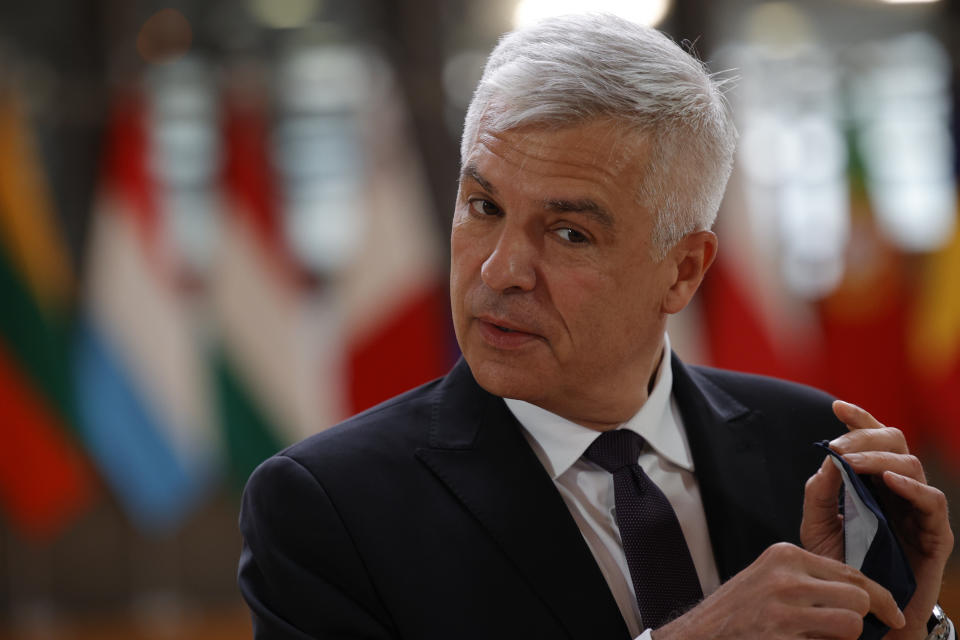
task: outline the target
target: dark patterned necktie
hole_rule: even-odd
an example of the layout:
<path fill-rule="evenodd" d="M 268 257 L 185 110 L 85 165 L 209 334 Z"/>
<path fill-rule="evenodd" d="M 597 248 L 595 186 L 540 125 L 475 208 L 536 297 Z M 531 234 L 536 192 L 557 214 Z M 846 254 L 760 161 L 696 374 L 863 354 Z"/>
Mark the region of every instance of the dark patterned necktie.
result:
<path fill-rule="evenodd" d="M 646 628 L 658 628 L 702 599 L 702 592 L 692 559 L 674 510 L 661 490 L 650 480 L 637 463 L 644 444 L 643 438 L 630 430 L 615 430 L 602 433 L 585 452 L 585 457 L 613 474 L 615 493 L 616 519 L 643 623 Z"/>

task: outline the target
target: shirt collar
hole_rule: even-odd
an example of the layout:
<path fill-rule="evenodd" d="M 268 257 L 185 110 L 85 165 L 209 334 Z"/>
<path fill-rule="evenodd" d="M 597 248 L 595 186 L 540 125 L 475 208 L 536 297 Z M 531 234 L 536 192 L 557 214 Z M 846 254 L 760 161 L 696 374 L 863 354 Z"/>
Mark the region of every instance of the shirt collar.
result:
<path fill-rule="evenodd" d="M 672 372 L 669 337 L 665 334 L 663 350 L 654 387 L 647 400 L 635 415 L 617 428 L 630 429 L 642 436 L 655 451 L 672 463 L 689 471 L 693 471 L 693 465 L 686 439 L 671 401 L 672 385 Z M 505 403 L 536 445 L 534 448 L 551 477 L 555 480 L 576 462 L 600 433 L 577 424 L 525 401 L 505 398 Z"/>

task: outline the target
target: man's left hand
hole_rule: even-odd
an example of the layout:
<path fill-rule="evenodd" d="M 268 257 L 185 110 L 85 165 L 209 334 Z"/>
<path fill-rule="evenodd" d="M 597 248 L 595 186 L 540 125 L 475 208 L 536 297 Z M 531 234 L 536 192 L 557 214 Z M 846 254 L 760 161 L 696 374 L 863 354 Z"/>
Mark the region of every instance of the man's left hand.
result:
<path fill-rule="evenodd" d="M 948 519 L 946 498 L 941 491 L 927 484 L 921 462 L 909 452 L 903 433 L 898 429 L 883 425 L 865 410 L 846 402 L 836 401 L 833 405 L 834 414 L 851 430 L 830 443 L 830 447 L 845 458 L 855 472 L 882 478 L 881 498 L 885 512 L 899 539 L 916 578 L 917 589 L 904 611 L 906 625 L 903 629 L 889 632 L 885 638 L 891 640 L 926 638 L 926 623 L 938 598 L 946 562 L 953 548 L 954 538 Z M 843 478 L 828 457 L 818 471 L 807 481 L 800 535 L 804 548 L 819 555 L 842 561 L 844 557 L 842 517 L 839 513 L 838 494 Z"/>

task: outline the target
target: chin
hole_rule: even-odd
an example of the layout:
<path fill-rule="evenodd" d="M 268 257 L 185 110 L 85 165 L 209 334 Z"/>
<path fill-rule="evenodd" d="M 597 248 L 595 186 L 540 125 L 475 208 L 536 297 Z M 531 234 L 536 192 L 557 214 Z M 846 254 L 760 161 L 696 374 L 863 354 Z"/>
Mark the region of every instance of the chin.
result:
<path fill-rule="evenodd" d="M 464 356 L 476 381 L 483 389 L 496 396 L 521 400 L 533 403 L 544 395 L 545 377 L 535 372 L 536 369 L 490 359 L 473 359 Z"/>

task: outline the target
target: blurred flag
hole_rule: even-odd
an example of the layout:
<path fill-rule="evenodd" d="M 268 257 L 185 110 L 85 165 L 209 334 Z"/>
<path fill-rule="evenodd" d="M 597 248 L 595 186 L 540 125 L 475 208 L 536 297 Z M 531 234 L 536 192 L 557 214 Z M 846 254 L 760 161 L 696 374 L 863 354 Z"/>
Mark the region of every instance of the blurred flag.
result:
<path fill-rule="evenodd" d="M 451 364 L 451 332 L 447 314 L 447 296 L 437 236 L 431 222 L 418 160 L 411 156 L 399 108 L 383 94 L 357 112 L 345 109 L 330 113 L 325 100 L 297 98 L 279 123 L 268 122 L 264 94 L 251 89 L 257 83 L 246 77 L 246 85 L 229 97 L 225 120 L 225 213 L 221 243 L 212 273 L 212 296 L 220 342 L 216 363 L 220 406 L 234 479 L 242 484 L 257 464 L 281 448 L 332 425 L 355 412 L 444 373 Z M 308 82 L 306 87 L 324 93 L 328 85 Z"/>
<path fill-rule="evenodd" d="M 69 269 L 67 249 L 57 229 L 51 198 L 20 102 L 11 90 L 0 88 L 0 297 L 3 301 L 3 311 L 0 315 L 0 501 L 15 526 L 28 536 L 52 536 L 87 506 L 93 494 L 93 474 L 75 445 L 68 365 L 71 303 L 74 285 Z"/>
<path fill-rule="evenodd" d="M 913 374 L 916 381 L 915 395 L 917 399 L 916 412 L 918 418 L 930 424 L 936 439 L 928 444 L 947 447 L 942 457 L 946 461 L 960 459 L 960 382 L 960 278 L 960 230 L 947 246 L 928 257 L 922 271 L 923 277 L 914 314 L 911 319 L 909 350 Z M 955 470 L 956 466 L 947 464 L 946 468 Z"/>
<path fill-rule="evenodd" d="M 268 123 L 264 95 L 247 87 L 228 92 L 224 120 L 224 207 L 221 238 L 211 271 L 211 294 L 219 343 L 214 358 L 220 419 L 228 452 L 230 475 L 241 486 L 255 466 L 285 445 L 299 439 L 296 426 L 304 414 L 309 421 L 314 398 L 309 347 L 301 338 L 302 308 L 295 273 L 282 241 L 274 171 L 268 159 Z"/>
<path fill-rule="evenodd" d="M 83 438 L 105 477 L 133 522 L 148 532 L 173 529 L 202 497 L 217 476 L 219 453 L 206 406 L 206 364 L 190 314 L 176 286 L 172 256 L 160 222 L 159 197 L 147 158 L 151 152 L 145 101 L 138 95 L 118 99 L 109 124 L 102 183 L 92 222 L 88 252 L 85 317 L 75 359 L 75 376 Z"/>
<path fill-rule="evenodd" d="M 700 299 L 705 315 L 704 329 L 710 365 L 718 367 L 780 377 L 789 377 L 789 370 L 782 357 L 778 354 L 774 340 L 760 311 L 747 291 L 748 285 L 737 277 L 735 268 L 725 259 L 719 257 L 706 276 L 700 295 Z"/>
<path fill-rule="evenodd" d="M 442 240 L 431 219 L 431 208 L 419 160 L 409 139 L 401 99 L 388 91 L 365 120 L 366 193 L 363 204 L 365 219 L 364 230 L 356 258 L 344 274 L 344 320 L 349 386 L 349 408 L 351 412 L 363 410 L 394 395 L 446 373 L 454 360 L 455 348 L 449 316 L 448 283 L 440 249 Z"/>
<path fill-rule="evenodd" d="M 707 364 L 718 367 L 777 377 L 817 386 L 823 385 L 818 376 L 820 364 L 820 337 L 809 301 L 798 296 L 784 284 L 777 242 L 772 230 L 759 234 L 747 211 L 727 204 L 718 221 L 719 250 L 717 259 L 705 277 L 699 296 Z"/>
<path fill-rule="evenodd" d="M 823 300 L 820 306 L 825 364 L 822 387 L 842 399 L 862 406 L 882 422 L 902 429 L 911 444 L 915 444 L 920 426 L 912 411 L 911 376 L 905 347 L 907 311 L 911 305 L 912 295 L 907 285 L 904 257 L 883 240 L 863 202 L 856 204 L 862 196 L 855 194 L 855 208 L 861 212 L 855 219 L 845 274 L 838 288 Z"/>

